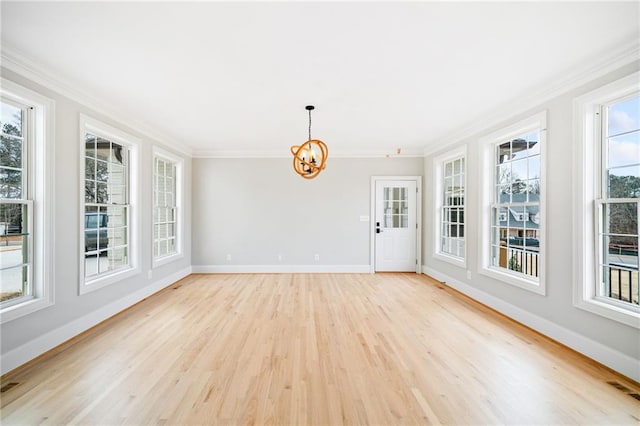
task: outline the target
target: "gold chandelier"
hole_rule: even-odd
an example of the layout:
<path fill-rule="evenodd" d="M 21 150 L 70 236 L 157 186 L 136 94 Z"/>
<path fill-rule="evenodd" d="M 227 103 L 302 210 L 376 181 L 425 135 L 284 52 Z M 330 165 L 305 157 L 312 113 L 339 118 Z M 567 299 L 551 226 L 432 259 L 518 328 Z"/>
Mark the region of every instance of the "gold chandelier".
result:
<path fill-rule="evenodd" d="M 326 166 L 326 160 L 328 156 L 328 148 L 326 144 L 320 140 L 315 139 L 311 139 L 311 112 L 314 108 L 313 104 L 305 107 L 309 114 L 309 138 L 305 143 L 299 146 L 295 145 L 291 147 L 291 152 L 294 156 L 293 161 L 293 167 L 295 172 L 306 179 L 314 179 Z"/>

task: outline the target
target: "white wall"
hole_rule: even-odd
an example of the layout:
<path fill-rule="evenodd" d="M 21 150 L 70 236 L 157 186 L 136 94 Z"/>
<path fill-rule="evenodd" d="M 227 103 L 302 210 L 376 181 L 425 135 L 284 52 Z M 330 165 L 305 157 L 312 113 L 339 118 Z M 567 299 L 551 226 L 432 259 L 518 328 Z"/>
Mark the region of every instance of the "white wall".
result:
<path fill-rule="evenodd" d="M 573 119 L 572 100 L 580 95 L 638 70 L 639 66 L 637 62 L 542 104 L 509 120 L 491 127 L 482 132 L 453 144 L 425 158 L 425 174 L 429 179 L 433 174 L 433 158 L 454 147 L 466 144 L 468 152 L 467 212 L 466 217 L 467 268 L 472 274 L 472 280 L 466 279 L 466 270 L 434 258 L 433 253 L 434 224 L 432 219 L 433 205 L 433 189 L 428 183 L 425 187 L 424 210 L 425 244 L 423 248 L 425 271 L 445 280 L 455 287 L 560 341 L 637 380 L 640 378 L 640 340 L 638 330 L 631 327 L 573 307 L 573 287 L 572 274 L 573 262 L 572 207 L 573 177 L 572 173 Z M 547 128 L 547 224 L 546 297 L 489 278 L 477 273 L 479 267 L 478 244 L 479 209 L 480 203 L 479 194 L 480 150 L 478 139 L 496 130 L 546 109 L 548 111 Z M 444 146 L 451 141 L 441 141 Z"/>
<path fill-rule="evenodd" d="M 197 158 L 193 160 L 193 229 L 193 259 L 194 271 L 233 270 L 245 271 L 258 270 L 267 271 L 301 270 L 291 267 L 307 266 L 311 269 L 334 271 L 369 271 L 369 253 L 370 223 L 360 221 L 360 216 L 370 216 L 370 178 L 374 175 L 423 175 L 423 158 L 379 158 L 361 159 L 329 157 L 326 169 L 314 180 L 306 180 L 294 173 L 291 158 L 269 159 L 215 159 Z M 314 261 L 317 253 L 320 260 Z M 253 266 L 268 266 L 259 269 Z M 226 260 L 229 253 L 232 260 Z"/>
<path fill-rule="evenodd" d="M 135 302 L 190 272 L 191 258 L 191 192 L 191 158 L 184 158 L 185 204 L 184 251 L 184 258 L 152 270 L 152 278 L 147 277 L 151 266 L 152 148 L 153 144 L 161 145 L 122 123 L 107 118 L 85 106 L 6 69 L 2 69 L 2 76 L 54 100 L 55 104 L 55 143 L 54 236 L 54 262 L 55 302 L 53 306 L 2 324 L 1 333 L 2 373 L 10 370 Z M 78 291 L 79 278 L 79 262 L 84 248 L 79 246 L 80 219 L 79 214 L 81 195 L 79 191 L 79 165 L 81 144 L 79 138 L 79 113 L 88 115 L 143 139 L 139 148 L 140 170 L 139 180 L 141 189 L 140 221 L 139 274 L 133 277 L 81 296 Z M 172 148 L 163 146 L 168 151 Z"/>

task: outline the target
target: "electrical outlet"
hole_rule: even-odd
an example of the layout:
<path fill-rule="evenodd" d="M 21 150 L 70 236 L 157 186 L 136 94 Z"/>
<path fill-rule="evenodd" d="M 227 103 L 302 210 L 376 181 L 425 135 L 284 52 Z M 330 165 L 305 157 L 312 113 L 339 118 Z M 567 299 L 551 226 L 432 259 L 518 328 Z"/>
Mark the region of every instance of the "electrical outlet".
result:
<path fill-rule="evenodd" d="M 319 254 L 315 254 L 314 258 L 317 263 L 320 259 L 320 258 Z"/>
<path fill-rule="evenodd" d="M 233 260 L 232 259 L 232 258 L 231 254 L 227 254 L 226 256 L 226 260 L 229 261 Z"/>
<path fill-rule="evenodd" d="M 278 261 L 282 261 L 282 254 L 278 254 L 277 257 Z"/>
<path fill-rule="evenodd" d="M 470 280 L 472 279 L 472 275 L 470 270 L 467 270 L 466 275 L 467 275 L 467 279 Z"/>
<path fill-rule="evenodd" d="M 148 279 L 151 280 L 152 278 L 152 270 L 148 270 Z"/>

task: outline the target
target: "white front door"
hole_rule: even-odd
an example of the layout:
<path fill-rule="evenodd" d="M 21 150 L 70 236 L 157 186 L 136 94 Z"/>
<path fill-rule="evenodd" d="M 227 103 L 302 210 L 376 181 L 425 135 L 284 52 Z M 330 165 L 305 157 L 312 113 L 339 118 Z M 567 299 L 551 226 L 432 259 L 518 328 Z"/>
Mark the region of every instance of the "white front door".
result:
<path fill-rule="evenodd" d="M 417 234 L 417 180 L 375 180 L 375 216 L 374 220 L 375 244 L 375 271 L 417 271 L 417 248 L 416 244 Z"/>

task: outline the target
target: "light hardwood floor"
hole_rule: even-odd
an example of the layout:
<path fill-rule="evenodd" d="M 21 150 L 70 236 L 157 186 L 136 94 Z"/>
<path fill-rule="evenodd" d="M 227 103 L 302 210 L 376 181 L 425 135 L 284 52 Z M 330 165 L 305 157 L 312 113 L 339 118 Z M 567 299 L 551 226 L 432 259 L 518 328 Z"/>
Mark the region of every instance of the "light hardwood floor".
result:
<path fill-rule="evenodd" d="M 521 326 L 420 274 L 248 274 L 244 275 L 192 275 L 4 377 L 0 419 L 3 425 L 18 424 L 373 424 L 639 424 L 640 402 L 607 382 L 615 382 L 636 393 L 637 385 L 592 361 Z"/>

